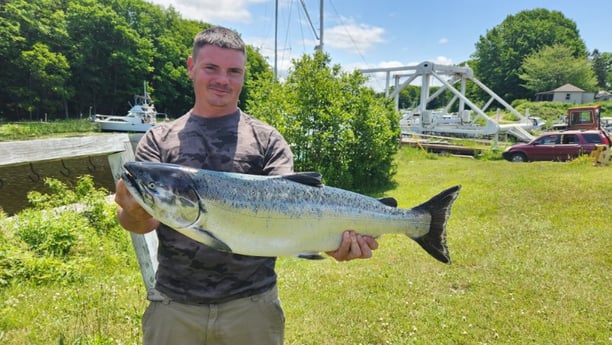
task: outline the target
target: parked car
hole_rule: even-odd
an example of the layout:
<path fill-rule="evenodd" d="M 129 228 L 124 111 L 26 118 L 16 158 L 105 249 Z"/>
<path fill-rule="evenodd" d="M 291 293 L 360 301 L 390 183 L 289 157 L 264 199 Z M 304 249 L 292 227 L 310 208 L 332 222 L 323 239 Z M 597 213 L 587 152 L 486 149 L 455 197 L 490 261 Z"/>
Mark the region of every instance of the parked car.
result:
<path fill-rule="evenodd" d="M 608 133 L 612 133 L 612 117 L 602 117 L 601 120 L 601 127 L 605 129 Z"/>
<path fill-rule="evenodd" d="M 515 144 L 507 148 L 502 154 L 504 159 L 513 162 L 544 161 L 564 161 L 573 159 L 582 154 L 588 154 L 595 149 L 597 144 L 603 144 L 609 147 L 611 143 L 609 137 L 605 132 L 597 130 L 589 130 L 585 131 L 577 130 L 571 130 L 559 132 L 543 134 L 528 143 L 521 143 Z"/>

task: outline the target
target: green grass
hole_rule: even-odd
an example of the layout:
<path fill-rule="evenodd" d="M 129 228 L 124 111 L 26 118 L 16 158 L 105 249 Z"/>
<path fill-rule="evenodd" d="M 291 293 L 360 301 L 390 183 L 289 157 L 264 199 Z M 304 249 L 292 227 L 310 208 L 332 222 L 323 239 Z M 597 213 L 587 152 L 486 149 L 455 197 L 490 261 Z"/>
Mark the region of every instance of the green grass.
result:
<path fill-rule="evenodd" d="M 479 161 L 457 158 L 426 159 L 412 150 L 402 150 L 399 155 L 398 187 L 387 194 L 397 196 L 401 207 L 412 207 L 450 185 L 461 184 L 463 188 L 448 225 L 448 241 L 454 263 L 449 267 L 434 261 L 414 243 L 402 236 L 383 237 L 373 259 L 360 262 L 315 264 L 283 259 L 280 266 L 281 288 L 288 319 L 288 344 L 608 344 L 612 341 L 610 288 L 611 218 L 612 177 L 610 167 L 592 167 L 587 159 L 568 163 L 551 163 L 513 164 L 503 161 Z"/>
<path fill-rule="evenodd" d="M 0 141 L 8 141 L 34 139 L 38 139 L 50 137 L 72 136 L 79 135 L 88 135 L 99 131 L 97 125 L 87 119 L 73 120 L 61 120 L 45 122 L 27 122 L 5 123 L 0 123 Z"/>
<path fill-rule="evenodd" d="M 338 263 L 333 260 L 309 261 L 280 257 L 278 264 L 280 294 L 287 318 L 286 344 L 612 344 L 612 305 L 611 292 L 612 214 L 612 167 L 594 167 L 587 158 L 567 163 L 546 162 L 519 164 L 498 160 L 486 161 L 452 157 L 437 157 L 404 147 L 398 154 L 397 187 L 384 193 L 398 199 L 400 207 L 413 207 L 446 188 L 461 183 L 462 190 L 447 226 L 452 265 L 438 263 L 406 236 L 388 235 L 379 240 L 380 246 L 372 259 Z M 119 253 L 104 245 L 90 261 L 81 281 L 38 285 L 20 282 L 0 287 L 0 344 L 58 344 L 61 336 L 63 344 L 138 344 L 140 340 L 140 317 L 145 304 L 144 290 L 133 252 Z"/>

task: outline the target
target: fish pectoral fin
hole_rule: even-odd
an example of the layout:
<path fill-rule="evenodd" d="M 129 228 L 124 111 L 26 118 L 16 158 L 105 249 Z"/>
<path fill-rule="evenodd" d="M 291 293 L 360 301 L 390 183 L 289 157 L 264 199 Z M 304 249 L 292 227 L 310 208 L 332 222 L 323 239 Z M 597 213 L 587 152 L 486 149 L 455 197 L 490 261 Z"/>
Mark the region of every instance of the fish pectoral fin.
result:
<path fill-rule="evenodd" d="M 202 228 L 197 228 L 198 233 L 205 236 L 198 236 L 197 242 L 198 241 L 208 246 L 219 251 L 228 252 L 232 252 L 232 250 L 226 243 L 214 236 L 214 234 L 207 230 Z"/>
<path fill-rule="evenodd" d="M 282 175 L 281 177 L 288 180 L 298 183 L 310 186 L 317 187 L 323 187 L 322 179 L 322 175 L 317 172 L 299 172 L 297 173 Z"/>
<path fill-rule="evenodd" d="M 301 253 L 297 255 L 297 258 L 309 260 L 322 260 L 326 258 L 323 256 L 318 252 L 309 252 L 307 253 Z"/>

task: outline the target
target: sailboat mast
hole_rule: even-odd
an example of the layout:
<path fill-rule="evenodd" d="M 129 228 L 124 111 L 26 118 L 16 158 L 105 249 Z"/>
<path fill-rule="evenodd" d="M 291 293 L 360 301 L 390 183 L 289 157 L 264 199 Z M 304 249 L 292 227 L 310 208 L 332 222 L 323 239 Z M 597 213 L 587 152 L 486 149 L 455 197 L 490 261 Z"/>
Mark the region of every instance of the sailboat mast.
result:
<path fill-rule="evenodd" d="M 315 36 L 319 40 L 319 44 L 314 49 L 323 52 L 324 43 L 323 39 L 324 31 L 324 0 L 320 0 L 320 21 L 319 36 L 317 33 L 311 20 L 306 7 L 304 0 L 300 0 L 305 12 L 306 16 Z M 277 80 L 278 66 L 278 0 L 275 0 L 275 27 L 274 50 L 274 66 L 273 77 L 275 81 Z"/>
<path fill-rule="evenodd" d="M 278 42 L 278 0 L 275 0 L 275 28 L 274 49 L 274 81 L 277 81 L 278 61 L 277 63 L 278 57 L 278 46 L 277 48 Z"/>
<path fill-rule="evenodd" d="M 320 52 L 323 52 L 323 47 L 324 43 L 323 39 L 324 35 L 324 8 L 323 10 L 324 4 L 324 0 L 320 0 L 320 20 L 319 39 L 319 46 L 317 47 Z"/>

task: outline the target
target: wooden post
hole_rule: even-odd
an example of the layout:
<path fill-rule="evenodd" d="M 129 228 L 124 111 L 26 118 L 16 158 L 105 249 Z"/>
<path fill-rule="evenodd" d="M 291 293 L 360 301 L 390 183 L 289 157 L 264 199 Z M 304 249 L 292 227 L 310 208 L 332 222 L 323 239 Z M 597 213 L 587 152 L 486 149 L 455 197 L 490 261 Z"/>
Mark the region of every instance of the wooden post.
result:
<path fill-rule="evenodd" d="M 148 292 L 154 291 L 155 283 L 155 273 L 157 269 L 158 262 L 156 257 L 158 244 L 156 233 L 155 231 L 142 235 L 130 232 L 132 241 L 138 260 L 144 284 Z M 125 149 L 121 151 L 108 156 L 109 164 L 116 184 L 123 170 L 123 164 L 128 161 L 132 161 L 135 159 L 131 144 L 128 138 L 128 142 L 124 142 Z"/>

